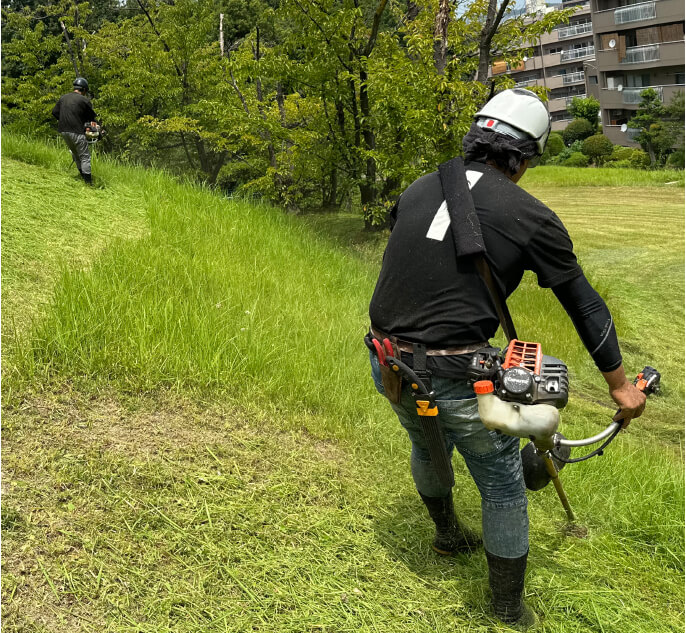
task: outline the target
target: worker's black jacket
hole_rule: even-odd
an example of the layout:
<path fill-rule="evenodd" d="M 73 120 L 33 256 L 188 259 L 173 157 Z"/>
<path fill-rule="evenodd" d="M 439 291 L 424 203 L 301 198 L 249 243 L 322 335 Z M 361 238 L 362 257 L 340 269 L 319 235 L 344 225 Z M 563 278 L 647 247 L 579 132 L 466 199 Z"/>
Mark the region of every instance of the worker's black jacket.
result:
<path fill-rule="evenodd" d="M 52 113 L 55 118 L 59 120 L 58 127 L 58 132 L 69 132 L 79 134 L 84 134 L 84 127 L 87 122 L 95 121 L 97 117 L 88 98 L 76 92 L 71 92 L 62 96 L 54 107 Z"/>
<path fill-rule="evenodd" d="M 499 323 L 494 304 L 486 286 L 469 257 L 457 258 L 448 214 L 438 172 L 433 172 L 414 182 L 402 195 L 392 213 L 392 231 L 384 256 L 382 268 L 370 306 L 370 320 L 377 329 L 411 342 L 420 342 L 434 348 L 457 347 L 488 340 L 495 334 Z M 612 317 L 604 301 L 592 287 L 578 265 L 568 233 L 559 218 L 548 208 L 492 167 L 471 161 L 465 167 L 492 272 L 505 296 L 509 296 L 519 284 L 525 270 L 534 271 L 541 287 L 549 287 L 568 313 L 580 337 L 599 369 L 606 373 L 621 366 L 622 360 Z M 427 366 L 437 375 L 462 377 L 470 355 L 428 357 Z"/>
<path fill-rule="evenodd" d="M 385 252 L 382 268 L 370 306 L 370 318 L 374 326 L 397 337 L 439 348 L 463 345 L 487 340 L 495 334 L 499 321 L 487 288 L 475 269 L 471 258 L 457 259 L 448 226 L 449 222 L 438 172 L 433 172 L 414 182 L 401 196 L 395 214 L 393 229 Z M 475 207 L 480 222 L 488 259 L 497 282 L 508 296 L 516 289 L 525 270 L 535 271 L 541 287 L 552 287 L 581 274 L 568 233 L 560 220 L 552 211 L 497 170 L 487 165 L 471 162 L 466 165 Z"/>

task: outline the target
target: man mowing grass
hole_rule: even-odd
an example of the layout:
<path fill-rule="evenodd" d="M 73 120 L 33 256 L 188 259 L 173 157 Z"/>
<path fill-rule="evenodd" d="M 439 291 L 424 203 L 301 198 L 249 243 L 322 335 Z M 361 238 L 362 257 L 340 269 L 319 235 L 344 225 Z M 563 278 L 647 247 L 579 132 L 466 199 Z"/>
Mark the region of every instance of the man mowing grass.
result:
<path fill-rule="evenodd" d="M 550 130 L 550 118 L 544 104 L 530 91 L 515 89 L 499 93 L 481 109 L 463 143 L 465 157 L 462 193 L 471 198 L 475 212 L 463 226 L 455 226 L 446 205 L 458 205 L 467 198 L 447 194 L 444 168 L 416 180 L 401 196 L 391 215 L 392 230 L 370 307 L 372 376 L 378 391 L 387 397 L 411 441 L 411 469 L 415 485 L 437 529 L 432 548 L 441 555 L 473 551 L 482 540 L 459 523 L 453 508 L 451 465 L 449 476 L 442 476 L 432 441 L 444 444 L 449 459 L 455 447 L 461 454 L 481 494 L 483 544 L 487 558 L 494 615 L 504 622 L 526 630 L 536 623 L 536 615 L 522 600 L 529 545 L 527 503 L 518 438 L 485 429 L 479 417 L 476 396 L 465 375 L 473 353 L 495 335 L 503 309 L 497 297 L 504 299 L 517 288 L 526 269 L 535 272 L 540 286 L 552 290 L 571 318 L 583 342 L 606 381 L 624 426 L 643 412 L 646 397 L 626 379 L 612 317 L 605 303 L 590 285 L 577 262 L 571 240 L 562 222 L 551 210 L 516 185 L 532 161 L 543 153 Z M 422 423 L 412 385 L 392 374 L 384 364 L 384 350 L 392 354 L 429 382 L 437 405 L 434 419 L 439 430 L 433 440 Z M 489 271 L 479 273 L 470 241 L 478 234 Z M 455 249 L 460 240 L 467 246 L 463 253 Z M 485 280 L 489 274 L 494 278 L 489 288 Z"/>
<path fill-rule="evenodd" d="M 88 81 L 82 77 L 77 77 L 73 83 L 74 91 L 61 96 L 52 111 L 52 115 L 58 120 L 58 130 L 64 139 L 71 153 L 80 175 L 88 185 L 92 185 L 91 164 L 90 150 L 85 132 L 85 126 L 95 122 L 97 117 L 87 96 L 88 88 Z"/>

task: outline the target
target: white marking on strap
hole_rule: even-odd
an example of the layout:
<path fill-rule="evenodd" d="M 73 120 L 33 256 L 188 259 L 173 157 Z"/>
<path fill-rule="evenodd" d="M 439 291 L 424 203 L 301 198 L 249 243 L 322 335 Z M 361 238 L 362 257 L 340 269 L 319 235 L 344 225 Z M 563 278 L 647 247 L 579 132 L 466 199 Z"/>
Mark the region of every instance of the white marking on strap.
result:
<path fill-rule="evenodd" d="M 440 242 L 444 239 L 450 224 L 450 217 L 445 199 L 439 207 L 427 232 L 426 237 Z M 481 177 L 483 173 L 473 170 L 466 170 L 466 177 L 470 191 L 474 187 Z"/>

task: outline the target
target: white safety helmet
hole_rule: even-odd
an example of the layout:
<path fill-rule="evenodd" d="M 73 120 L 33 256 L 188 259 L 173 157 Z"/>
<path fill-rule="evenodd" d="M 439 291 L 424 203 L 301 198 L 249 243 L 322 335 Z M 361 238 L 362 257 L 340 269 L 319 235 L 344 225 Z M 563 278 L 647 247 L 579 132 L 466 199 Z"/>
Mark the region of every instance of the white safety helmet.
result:
<path fill-rule="evenodd" d="M 479 127 L 487 128 L 499 133 L 519 139 L 535 139 L 538 151 L 538 155 L 542 155 L 551 129 L 551 121 L 549 113 L 545 105 L 534 92 L 523 89 L 509 89 L 499 93 L 489 100 L 475 116 L 476 122 Z"/>

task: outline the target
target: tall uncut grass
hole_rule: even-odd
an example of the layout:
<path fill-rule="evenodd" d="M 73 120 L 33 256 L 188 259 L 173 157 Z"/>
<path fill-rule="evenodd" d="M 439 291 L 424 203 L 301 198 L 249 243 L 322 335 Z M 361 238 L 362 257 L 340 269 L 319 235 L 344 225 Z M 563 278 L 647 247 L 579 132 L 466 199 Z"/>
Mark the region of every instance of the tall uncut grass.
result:
<path fill-rule="evenodd" d="M 53 306 L 23 351 L 21 371 L 79 376 L 89 381 L 106 381 L 132 392 L 163 388 L 226 392 L 237 399 L 254 397 L 273 399 L 286 406 L 339 414 L 343 426 L 365 411 L 369 393 L 362 397 L 354 387 L 367 370 L 363 342 L 371 272 L 355 260 L 329 248 L 292 218 L 270 208 L 230 200 L 150 173 L 142 190 L 151 234 L 137 241 L 117 241 L 86 270 L 66 270 L 56 291 Z"/>
<path fill-rule="evenodd" d="M 427 555 L 432 534 L 409 476 L 407 441 L 387 405 L 372 389 L 362 336 L 383 248 L 374 241 L 363 257 L 307 223 L 267 206 L 231 200 L 165 176 L 102 160 L 95 172 L 105 185 L 102 190 L 75 189 L 104 205 L 118 205 L 130 195 L 136 229 L 92 253 L 90 261 L 63 270 L 48 306 L 9 348 L 10 370 L 4 374 L 6 471 L 13 483 L 3 501 L 3 602 L 11 630 L 241 632 L 365 631 L 392 632 L 506 631 L 488 615 L 484 555 L 444 560 Z M 635 372 L 648 362 L 663 372 L 664 391 L 601 458 L 566 467 L 561 476 L 580 522 L 590 530 L 585 540 L 566 537 L 562 510 L 551 486 L 530 496 L 531 548 L 527 596 L 549 632 L 669 633 L 683 625 L 683 196 L 676 187 L 637 187 L 617 205 L 611 189 L 570 187 L 553 179 L 541 185 L 525 184 L 557 210 L 568 226 L 587 274 L 614 310 L 628 368 Z M 591 435 L 607 424 L 613 411 L 598 375 L 559 304 L 528 275 L 510 303 L 521 337 L 542 341 L 545 351 L 569 362 L 574 392 L 561 428 L 570 438 Z M 59 187 L 71 186 L 64 151 L 4 135 L 3 154 Z M 456 458 L 456 500 L 468 523 L 479 524 L 479 496 L 462 462 Z M 24 265 L 12 252 L 27 239 L 10 221 L 10 253 L 3 253 L 3 277 Z M 37 233 L 60 226 L 58 216 L 35 227 Z M 71 233 L 73 243 L 91 240 L 87 233 Z M 6 216 L 29 210 L 4 208 Z"/>

